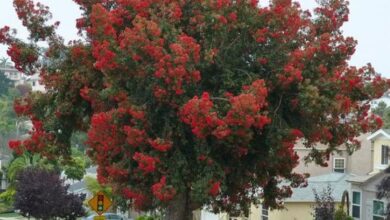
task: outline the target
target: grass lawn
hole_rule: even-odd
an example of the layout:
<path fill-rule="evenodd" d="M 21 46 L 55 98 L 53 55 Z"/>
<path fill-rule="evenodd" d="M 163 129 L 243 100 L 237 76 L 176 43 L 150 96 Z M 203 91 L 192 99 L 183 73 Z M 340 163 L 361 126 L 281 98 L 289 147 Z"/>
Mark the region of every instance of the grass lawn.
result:
<path fill-rule="evenodd" d="M 18 214 L 13 212 L 9 212 L 11 213 L 0 213 L 0 218 L 3 217 L 7 218 L 8 217 L 20 217 L 22 216 Z"/>

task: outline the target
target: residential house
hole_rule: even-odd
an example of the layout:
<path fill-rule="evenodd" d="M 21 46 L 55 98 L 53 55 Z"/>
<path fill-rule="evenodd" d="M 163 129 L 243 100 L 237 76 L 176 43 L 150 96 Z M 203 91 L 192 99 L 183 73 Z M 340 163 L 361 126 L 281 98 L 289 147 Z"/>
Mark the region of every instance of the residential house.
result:
<path fill-rule="evenodd" d="M 376 108 L 380 102 L 384 102 L 387 106 L 390 106 L 390 91 L 386 91 L 388 92 L 385 92 L 381 98 L 371 101 L 371 108 Z"/>
<path fill-rule="evenodd" d="M 347 180 L 350 184 L 350 193 L 352 200 L 351 211 L 352 209 L 352 216 L 356 219 L 366 219 L 385 220 L 384 211 L 388 201 L 383 200 L 379 200 L 376 198 L 377 186 L 383 178 L 390 175 L 383 171 L 389 166 L 389 157 L 390 135 L 390 130 L 381 129 L 366 138 L 371 142 L 372 158 L 371 163 L 372 171 L 364 175 L 355 175 Z"/>
<path fill-rule="evenodd" d="M 3 72 L 6 77 L 13 81 L 15 86 L 19 85 L 23 85 L 27 84 L 31 86 L 32 91 L 39 91 L 43 92 L 45 91 L 45 87 L 39 82 L 39 74 L 35 74 L 30 76 L 27 76 L 13 67 L 8 65 L 0 67 L 0 71 Z"/>
<path fill-rule="evenodd" d="M 332 190 L 331 194 L 336 204 L 336 208 L 340 204 L 342 200 L 342 196 L 345 191 L 349 189 L 349 185 L 346 180 L 351 176 L 349 174 L 333 172 L 333 173 L 326 174 L 318 176 L 310 177 L 308 180 L 308 187 L 294 189 L 292 197 L 285 200 L 284 205 L 285 208 L 281 210 L 274 210 L 272 211 L 265 207 L 260 206 L 256 208 L 252 209 L 252 212 L 248 219 L 251 220 L 270 220 L 308 220 L 313 219 L 313 208 L 315 204 L 315 198 L 314 191 L 318 194 L 323 193 L 329 185 Z"/>
<path fill-rule="evenodd" d="M 336 172 L 339 173 L 345 173 L 357 175 L 364 175 L 372 171 L 372 155 L 371 142 L 366 138 L 371 134 L 364 134 L 357 138 L 361 143 L 361 148 L 355 152 L 351 155 L 348 153 L 345 144 L 337 148 L 341 151 L 331 154 L 328 163 L 328 167 L 322 167 L 313 163 L 305 164 L 304 157 L 308 155 L 311 149 L 306 149 L 302 143 L 298 143 L 295 147 L 295 151 L 300 158 L 299 164 L 294 170 L 295 172 L 300 173 L 308 173 L 312 176 L 324 175 Z M 325 150 L 326 146 L 322 144 L 316 145 L 316 149 Z"/>
<path fill-rule="evenodd" d="M 298 173 L 308 173 L 312 176 L 308 180 L 308 186 L 305 188 L 299 188 L 293 189 L 293 194 L 291 198 L 286 199 L 284 203 L 285 210 L 270 210 L 266 207 L 259 206 L 257 207 L 253 206 L 250 215 L 240 220 L 306 220 L 313 219 L 313 208 L 315 201 L 313 189 L 320 193 L 329 186 L 333 189 L 332 194 L 335 200 L 336 204 L 340 204 L 342 195 L 344 191 L 352 192 L 350 184 L 347 180 L 352 179 L 355 177 L 368 175 L 372 170 L 374 166 L 373 162 L 374 152 L 370 141 L 368 138 L 369 134 L 364 134 L 357 138 L 361 143 L 361 148 L 351 155 L 347 152 L 347 148 L 343 145 L 339 147 L 340 152 L 335 152 L 330 156 L 327 167 L 322 167 L 313 163 L 305 164 L 304 157 L 308 155 L 310 149 L 305 148 L 302 143 L 298 143 L 295 147 L 295 152 L 300 156 L 300 164 L 293 170 Z M 326 149 L 325 145 L 319 144 L 315 147 L 320 150 Z M 224 218 L 230 220 L 233 218 Z"/>

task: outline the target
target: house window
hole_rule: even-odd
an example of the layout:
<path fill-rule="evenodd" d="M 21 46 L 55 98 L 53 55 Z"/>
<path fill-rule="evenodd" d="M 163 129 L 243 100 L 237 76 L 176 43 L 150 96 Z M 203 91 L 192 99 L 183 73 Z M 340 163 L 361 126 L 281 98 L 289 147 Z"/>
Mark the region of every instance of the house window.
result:
<path fill-rule="evenodd" d="M 381 152 L 381 164 L 386 165 L 388 164 L 388 157 L 389 151 L 389 147 L 385 145 L 382 145 Z"/>
<path fill-rule="evenodd" d="M 269 210 L 267 206 L 262 206 L 262 213 L 261 214 L 262 220 L 268 220 L 268 216 L 270 216 L 268 214 Z"/>
<path fill-rule="evenodd" d="M 385 220 L 384 207 L 384 202 L 376 200 L 373 200 L 373 220 Z"/>
<path fill-rule="evenodd" d="M 360 219 L 361 200 L 361 193 L 359 192 L 353 191 L 352 194 L 352 217 L 356 219 Z"/>
<path fill-rule="evenodd" d="M 345 172 L 345 158 L 334 158 L 333 165 L 333 170 L 334 172 L 343 173 Z"/>

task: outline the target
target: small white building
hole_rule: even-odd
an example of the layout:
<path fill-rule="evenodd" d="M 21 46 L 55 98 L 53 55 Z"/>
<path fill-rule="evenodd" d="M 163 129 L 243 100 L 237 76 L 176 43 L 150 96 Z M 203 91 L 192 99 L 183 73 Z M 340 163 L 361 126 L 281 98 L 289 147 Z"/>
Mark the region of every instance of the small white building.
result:
<path fill-rule="evenodd" d="M 34 91 L 40 91 L 44 93 L 45 89 L 44 85 L 40 84 L 39 79 L 39 74 L 37 73 L 33 75 L 29 76 L 28 76 L 14 68 L 10 66 L 2 66 L 1 68 L 0 66 L 0 71 L 3 72 L 6 77 L 13 81 L 15 86 L 20 85 L 27 84 L 31 86 L 33 92 Z"/>
<path fill-rule="evenodd" d="M 371 107 L 372 109 L 377 107 L 380 102 L 383 102 L 387 105 L 385 106 L 390 106 L 390 91 L 386 91 L 388 92 L 385 92 L 381 98 L 371 101 Z"/>

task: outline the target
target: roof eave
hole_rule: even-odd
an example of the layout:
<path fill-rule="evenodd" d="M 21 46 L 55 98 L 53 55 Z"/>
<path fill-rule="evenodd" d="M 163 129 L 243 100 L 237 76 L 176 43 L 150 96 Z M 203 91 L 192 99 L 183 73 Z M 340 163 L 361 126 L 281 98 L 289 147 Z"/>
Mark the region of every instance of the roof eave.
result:
<path fill-rule="evenodd" d="M 377 136 L 382 135 L 389 139 L 390 139 L 390 134 L 388 134 L 385 130 L 381 129 L 379 129 L 379 130 L 375 132 L 369 136 L 368 135 L 367 140 L 371 140 L 370 141 L 376 138 Z"/>

